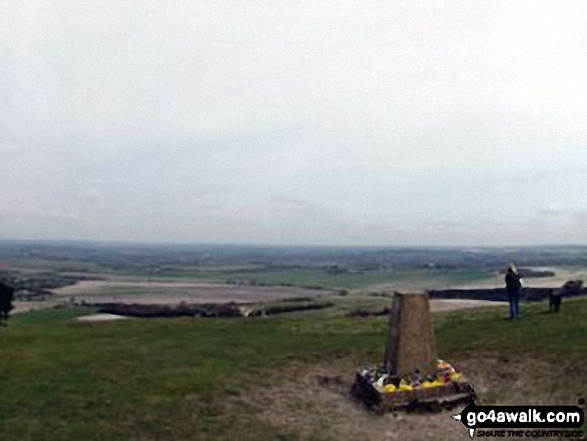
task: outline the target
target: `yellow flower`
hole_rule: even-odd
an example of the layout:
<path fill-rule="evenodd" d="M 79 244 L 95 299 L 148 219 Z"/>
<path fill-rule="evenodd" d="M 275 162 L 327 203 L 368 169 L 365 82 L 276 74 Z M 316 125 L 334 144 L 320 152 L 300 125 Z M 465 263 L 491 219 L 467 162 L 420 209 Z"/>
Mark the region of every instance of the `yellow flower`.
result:
<path fill-rule="evenodd" d="M 390 393 L 391 393 L 395 392 L 396 388 L 393 384 L 389 384 L 384 387 L 385 392 Z"/>
<path fill-rule="evenodd" d="M 453 381 L 457 381 L 463 378 L 463 374 L 458 372 L 453 372 L 450 377 L 450 380 Z"/>

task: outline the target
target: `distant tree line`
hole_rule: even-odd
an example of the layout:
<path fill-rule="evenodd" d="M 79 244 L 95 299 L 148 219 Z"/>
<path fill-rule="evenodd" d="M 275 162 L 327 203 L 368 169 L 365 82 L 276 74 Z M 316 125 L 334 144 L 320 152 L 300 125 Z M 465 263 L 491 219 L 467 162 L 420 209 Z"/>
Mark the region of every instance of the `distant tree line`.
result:
<path fill-rule="evenodd" d="M 0 279 L 6 284 L 12 287 L 16 293 L 25 292 L 32 294 L 39 293 L 45 293 L 49 290 L 55 289 L 74 284 L 81 280 L 92 280 L 88 277 L 64 275 L 55 273 L 41 273 L 28 276 L 24 276 L 18 272 L 8 271 L 0 271 Z"/>
<path fill-rule="evenodd" d="M 10 311 L 14 308 L 12 303 L 14 299 L 14 289 L 2 282 L 0 282 L 0 326 L 5 325 L 9 316 Z"/>

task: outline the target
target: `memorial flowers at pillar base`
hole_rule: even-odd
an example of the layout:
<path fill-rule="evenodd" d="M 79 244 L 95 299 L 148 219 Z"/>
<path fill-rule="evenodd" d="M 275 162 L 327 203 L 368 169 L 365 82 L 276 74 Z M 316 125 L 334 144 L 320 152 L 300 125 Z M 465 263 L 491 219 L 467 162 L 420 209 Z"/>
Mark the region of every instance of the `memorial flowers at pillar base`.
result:
<path fill-rule="evenodd" d="M 384 366 L 378 367 L 370 367 L 359 369 L 352 391 L 355 396 L 360 399 L 369 407 L 379 411 L 392 410 L 440 410 L 453 407 L 458 404 L 467 402 L 472 391 L 470 384 L 463 374 L 455 369 L 448 363 L 442 360 L 438 360 L 435 372 L 431 374 L 422 374 L 417 370 L 409 375 L 400 376 L 394 375 Z"/>

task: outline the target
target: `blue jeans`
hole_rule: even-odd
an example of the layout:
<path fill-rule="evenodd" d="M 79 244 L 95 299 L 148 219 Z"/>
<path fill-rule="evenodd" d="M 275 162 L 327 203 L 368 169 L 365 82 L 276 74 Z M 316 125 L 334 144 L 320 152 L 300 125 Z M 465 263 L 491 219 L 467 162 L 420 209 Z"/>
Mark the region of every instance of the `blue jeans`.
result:
<path fill-rule="evenodd" d="M 510 314 L 510 318 L 512 319 L 516 318 L 520 318 L 520 314 L 519 303 L 520 294 L 521 293 L 518 292 L 514 293 L 508 293 L 508 297 Z"/>

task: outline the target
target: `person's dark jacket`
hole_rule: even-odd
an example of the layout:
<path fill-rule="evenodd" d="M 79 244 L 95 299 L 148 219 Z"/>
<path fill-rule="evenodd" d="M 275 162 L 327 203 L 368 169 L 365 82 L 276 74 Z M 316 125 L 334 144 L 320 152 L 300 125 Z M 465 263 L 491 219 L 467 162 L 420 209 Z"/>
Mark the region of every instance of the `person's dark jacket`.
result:
<path fill-rule="evenodd" d="M 520 280 L 520 275 L 513 273 L 507 273 L 505 277 L 506 288 L 508 295 L 519 295 L 522 286 Z"/>

